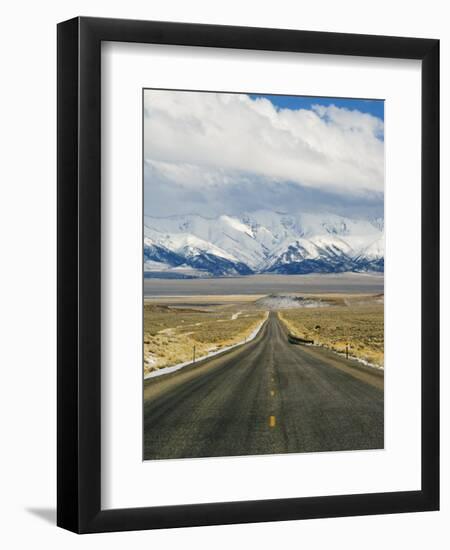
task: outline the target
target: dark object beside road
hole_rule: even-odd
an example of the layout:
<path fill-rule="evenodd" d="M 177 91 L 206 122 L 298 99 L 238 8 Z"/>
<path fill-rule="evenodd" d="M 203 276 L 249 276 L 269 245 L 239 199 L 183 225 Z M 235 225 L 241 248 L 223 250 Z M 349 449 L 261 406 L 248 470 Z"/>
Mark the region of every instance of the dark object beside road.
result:
<path fill-rule="evenodd" d="M 289 333 L 288 336 L 288 341 L 293 344 L 314 344 L 314 341 L 312 340 L 303 339 L 295 336 Z"/>

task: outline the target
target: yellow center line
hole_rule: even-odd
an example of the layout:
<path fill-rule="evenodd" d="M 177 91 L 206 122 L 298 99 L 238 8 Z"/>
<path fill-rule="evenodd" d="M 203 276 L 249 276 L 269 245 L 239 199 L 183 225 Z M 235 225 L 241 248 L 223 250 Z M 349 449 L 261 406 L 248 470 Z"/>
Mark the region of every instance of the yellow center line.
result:
<path fill-rule="evenodd" d="M 271 415 L 269 418 L 269 427 L 274 428 L 276 424 L 276 419 L 274 415 Z"/>

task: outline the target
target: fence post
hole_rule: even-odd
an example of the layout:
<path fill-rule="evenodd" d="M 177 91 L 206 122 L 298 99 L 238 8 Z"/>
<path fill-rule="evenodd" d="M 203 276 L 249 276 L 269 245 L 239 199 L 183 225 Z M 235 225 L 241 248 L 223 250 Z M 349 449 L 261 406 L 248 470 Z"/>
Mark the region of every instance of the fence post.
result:
<path fill-rule="evenodd" d="M 194 344 L 193 349 L 193 363 L 195 363 L 196 355 L 195 357 L 196 348 Z"/>

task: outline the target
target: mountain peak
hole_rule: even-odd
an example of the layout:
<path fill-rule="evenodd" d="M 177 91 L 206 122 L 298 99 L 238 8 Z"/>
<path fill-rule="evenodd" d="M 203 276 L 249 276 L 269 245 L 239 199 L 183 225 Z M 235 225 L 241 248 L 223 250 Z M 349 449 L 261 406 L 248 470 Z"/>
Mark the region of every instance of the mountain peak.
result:
<path fill-rule="evenodd" d="M 207 218 L 193 214 L 160 218 L 145 216 L 144 221 L 144 249 L 145 269 L 154 270 L 159 258 L 166 254 L 164 261 L 175 268 L 183 262 L 199 270 L 202 275 L 229 275 L 270 272 L 289 273 L 299 273 L 384 270 L 384 221 L 381 217 L 374 220 L 350 218 L 331 214 L 304 213 L 292 214 L 263 210 L 236 216 L 224 214 L 216 218 Z"/>

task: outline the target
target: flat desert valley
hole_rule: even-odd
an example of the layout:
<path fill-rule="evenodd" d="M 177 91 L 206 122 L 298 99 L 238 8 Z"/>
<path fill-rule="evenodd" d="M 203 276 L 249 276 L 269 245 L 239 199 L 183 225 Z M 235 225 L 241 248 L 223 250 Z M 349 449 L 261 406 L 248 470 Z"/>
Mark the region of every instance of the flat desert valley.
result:
<path fill-rule="evenodd" d="M 144 278 L 144 296 L 149 298 L 159 296 L 219 295 L 233 294 L 232 295 L 288 293 L 340 293 L 382 293 L 384 289 L 384 279 L 383 274 L 344 273 L 340 274 L 282 275 L 253 275 L 242 277 L 232 277 L 189 279 Z"/>
<path fill-rule="evenodd" d="M 287 334 L 310 341 L 316 345 L 338 353 L 346 353 L 363 363 L 378 367 L 383 367 L 383 339 L 384 282 L 383 275 L 343 274 L 339 275 L 298 275 L 258 275 L 246 277 L 198 279 L 146 279 L 144 283 L 145 300 L 144 305 L 144 375 L 148 376 L 166 368 L 204 358 L 253 339 L 266 320 L 270 311 L 274 314 Z"/>

